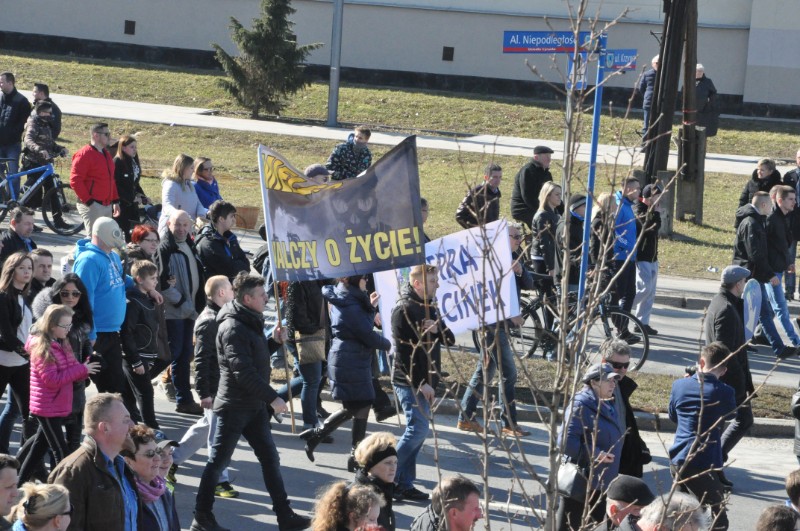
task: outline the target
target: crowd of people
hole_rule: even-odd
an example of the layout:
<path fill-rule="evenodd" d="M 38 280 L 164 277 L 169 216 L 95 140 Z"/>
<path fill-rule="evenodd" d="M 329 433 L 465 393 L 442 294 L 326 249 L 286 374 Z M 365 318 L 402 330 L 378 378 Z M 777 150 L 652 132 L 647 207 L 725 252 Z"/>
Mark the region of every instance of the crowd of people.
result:
<path fill-rule="evenodd" d="M 62 263 L 60 279 L 53 276 L 53 253 L 36 245 L 34 211 L 21 206 L 14 209 L 0 248 L 0 388 L 8 391 L 0 422 L 0 491 L 6 496 L 1 529 L 181 529 L 173 492 L 180 466 L 204 445 L 208 450 L 191 525 L 192 531 L 225 531 L 213 513 L 214 499 L 239 496 L 227 470 L 241 435 L 256 455 L 280 530 L 396 529 L 393 503 L 431 500 L 430 506 L 412 523 L 412 530 L 467 530 L 482 516 L 479 487 L 463 477 L 445 477 L 430 495 L 417 485 L 416 461 L 430 430 L 430 408 L 441 387 L 441 348 L 456 342 L 436 309 L 437 267 L 414 266 L 389 323 L 382 324 L 370 275 L 286 284 L 280 293 L 286 319 L 265 336 L 268 262 L 262 257 L 255 270 L 234 233 L 237 207 L 223 199 L 211 159 L 180 154 L 164 173 L 160 203 L 145 195 L 135 135 L 123 135 L 113 144 L 108 123 L 95 123 L 89 130 L 90 142 L 73 154 L 70 177 L 87 234 Z M 618 321 L 615 339 L 603 345 L 601 362 L 585 369 L 582 388 L 570 399 L 558 437 L 564 458 L 590 477 L 583 497 L 562 496 L 555 517 L 561 530 L 579 529 L 587 502 L 598 529 L 688 529 L 713 515 L 713 529 L 727 529 L 724 494 L 733 487 L 722 471 L 730 452 L 752 426 L 753 385 L 748 366 L 741 299 L 747 279 L 756 278 L 762 289 L 761 323 L 764 339 L 780 359 L 797 354 L 800 341 L 786 306 L 796 287 L 794 265 L 800 220 L 794 209 L 800 185 L 800 169 L 781 177 L 771 160 L 763 159 L 742 192 L 733 265 L 725 269 L 705 323 L 706 343 L 693 374 L 674 383 L 668 412 L 679 428 L 669 452 L 679 490 L 666 498 L 655 497 L 641 477 L 652 457 L 638 430 L 629 399 L 637 384 L 627 376 L 631 346 L 642 339 Z M 551 148 L 539 145 L 514 179 L 508 235 L 517 287 L 551 296 L 564 279 L 569 292 L 578 290 L 584 222 L 592 224 L 589 266 L 621 307 L 637 315 L 648 334 L 658 275 L 659 200 L 664 186 L 628 177 L 614 194 L 564 196 L 550 173 Z M 312 463 L 317 445 L 329 443 L 338 427 L 351 422 L 351 451 L 344 461 L 354 480 L 332 484 L 320 496 L 312 519 L 294 512 L 285 488 L 270 422 L 287 412 L 290 395 L 301 399 L 306 454 Z M 34 107 L 15 89 L 13 73 L 0 73 L 0 157 L 9 158 L 8 169 L 32 168 L 69 154 L 58 144 L 60 113 L 44 84 L 34 86 Z M 522 323 L 516 316 L 489 328 L 474 374 L 463 394 L 457 429 L 483 432 L 475 411 L 486 387 L 500 368 L 503 436 L 524 437 L 530 434 L 517 423 L 515 402 L 516 364 L 506 330 Z M 369 129 L 359 125 L 325 162 L 307 167 L 306 177 L 321 182 L 356 178 L 372 164 Z M 502 167 L 492 162 L 484 170 L 484 182 L 469 191 L 455 213 L 455 222 L 468 229 L 500 219 Z M 178 441 L 169 440 L 159 427 L 152 382 L 158 380 L 175 402 L 176 412 L 200 417 Z M 374 328 L 390 325 L 395 344 L 392 381 L 397 410 L 377 381 L 376 351 L 387 351 L 391 344 Z M 271 385 L 272 355 L 284 346 L 295 355 L 296 378 L 277 390 Z M 367 434 L 370 409 L 380 421 L 402 412 L 406 428 L 399 440 L 387 432 Z M 319 398 L 326 379 L 340 410 L 328 414 Z M 16 419 L 21 421 L 17 458 L 7 456 Z M 776 315 L 793 345 L 784 345 L 773 322 Z M 555 363 L 559 353 L 552 344 L 543 357 Z M 592 220 L 585 219 L 587 201 L 594 201 Z M 790 491 L 791 507 L 797 508 L 796 484 Z M 24 488 L 23 500 L 16 504 L 17 486 Z M 90 381 L 98 393 L 86 395 Z M 546 327 L 556 317 L 545 313 Z"/>

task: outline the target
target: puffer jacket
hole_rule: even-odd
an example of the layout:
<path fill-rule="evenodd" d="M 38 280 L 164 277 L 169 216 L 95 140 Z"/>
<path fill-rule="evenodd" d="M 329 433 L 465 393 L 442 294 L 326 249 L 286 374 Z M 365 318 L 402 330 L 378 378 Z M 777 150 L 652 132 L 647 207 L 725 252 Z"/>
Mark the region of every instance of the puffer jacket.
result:
<path fill-rule="evenodd" d="M 37 116 L 34 111 L 26 122 L 23 142 L 24 146 L 22 153 L 22 161 L 23 167 L 30 168 L 44 165 L 50 162 L 64 150 L 64 147 L 56 144 L 52 126 L 52 119 Z"/>
<path fill-rule="evenodd" d="M 137 368 L 145 361 L 152 363 L 159 358 L 158 340 L 160 333 L 160 327 L 159 316 L 155 304 L 149 296 L 141 291 L 137 286 L 126 290 L 126 316 L 120 334 L 123 353 L 125 358 L 132 368 Z"/>
<path fill-rule="evenodd" d="M 637 86 L 638 92 L 642 95 L 643 103 L 642 105 L 643 109 L 651 109 L 655 83 L 657 74 L 657 70 L 651 68 L 644 73 Z"/>
<path fill-rule="evenodd" d="M 216 318 L 221 308 L 210 299 L 196 321 L 194 329 L 195 343 L 195 362 L 196 368 L 195 387 L 201 399 L 205 398 L 214 397 L 217 393 L 220 377 L 220 370 L 217 356 L 216 339 L 219 327 Z"/>
<path fill-rule="evenodd" d="M 739 203 L 739 207 L 745 206 L 751 202 L 753 197 L 756 192 L 760 191 L 768 193 L 775 185 L 781 184 L 782 178 L 779 171 L 775 170 L 765 179 L 759 179 L 758 172 L 758 168 L 751 173 L 751 177 L 746 183 L 740 196 Z"/>
<path fill-rule="evenodd" d="M 331 180 L 343 180 L 357 177 L 361 173 L 367 169 L 372 164 L 372 155 L 368 147 L 358 152 L 355 149 L 354 133 L 350 133 L 346 142 L 336 146 L 330 156 L 325 165 L 327 169 L 333 172 L 331 176 Z"/>
<path fill-rule="evenodd" d="M 76 360 L 73 354 L 58 341 L 53 341 L 50 346 L 55 362 L 48 362 L 38 357 L 31 357 L 30 383 L 30 412 L 35 415 L 46 418 L 65 417 L 71 414 L 73 407 L 73 381 L 84 380 L 88 377 L 88 370 L 85 365 Z M 25 345 L 27 351 L 30 355 L 34 347 L 41 338 L 31 335 Z"/>
<path fill-rule="evenodd" d="M 181 251 L 172 233 L 167 231 L 162 237 L 157 253 L 162 268 L 160 274 L 160 289 L 165 299 L 165 310 L 167 319 L 195 319 L 205 305 L 205 296 L 204 291 L 205 279 L 203 267 L 198 257 L 193 243 L 188 238 L 187 243 L 192 252 L 192 256 L 188 256 Z M 195 260 L 199 278 L 192 280 L 189 260 Z M 170 286 L 169 279 L 173 274 L 176 280 L 175 286 Z M 193 288 L 196 288 L 194 299 L 191 298 Z"/>
<path fill-rule="evenodd" d="M 555 239 L 556 231 L 560 218 L 557 212 L 546 206 L 535 214 L 532 225 L 533 237 L 531 245 L 531 256 L 534 261 L 543 261 L 547 272 L 554 271 L 556 267 L 556 241 Z"/>
<path fill-rule="evenodd" d="M 386 531 L 395 531 L 396 527 L 395 518 L 392 502 L 393 502 L 394 484 L 391 482 L 387 483 L 377 477 L 370 475 L 363 470 L 358 470 L 355 475 L 354 483 L 360 485 L 366 485 L 371 487 L 381 494 L 386 503 L 381 509 L 377 520 L 379 525 Z"/>
<path fill-rule="evenodd" d="M 235 301 L 223 305 L 217 316 L 219 327 L 216 343 L 220 372 L 220 381 L 213 408 L 216 413 L 226 409 L 239 410 L 248 410 L 259 409 L 267 406 L 279 396 L 270 384 L 271 367 L 270 355 L 279 349 L 280 344 L 273 339 L 266 339 L 264 332 L 264 319 L 262 315 Z"/>
<path fill-rule="evenodd" d="M 747 204 L 736 211 L 736 236 L 732 263 L 749 269 L 751 273 L 751 278 L 755 278 L 759 283 L 768 283 L 775 273 L 770 266 L 768 258 L 766 223 L 765 216 L 761 215 L 753 205 Z"/>
<path fill-rule="evenodd" d="M 196 249 L 199 259 L 203 266 L 206 278 L 217 275 L 227 276 L 231 282 L 239 272 L 250 272 L 250 263 L 245 253 L 241 248 L 236 235 L 230 231 L 221 236 L 212 226 L 205 226 L 195 242 Z"/>
<path fill-rule="evenodd" d="M 332 339 L 328 359 L 328 370 L 332 397 L 337 400 L 346 401 L 374 400 L 375 396 L 372 384 L 372 363 L 376 349 L 387 350 L 391 349 L 391 343 L 373 329 L 375 310 L 370 303 L 367 293 L 354 286 L 349 286 L 341 283 L 336 286 L 324 286 L 321 293 L 330 305 Z"/>

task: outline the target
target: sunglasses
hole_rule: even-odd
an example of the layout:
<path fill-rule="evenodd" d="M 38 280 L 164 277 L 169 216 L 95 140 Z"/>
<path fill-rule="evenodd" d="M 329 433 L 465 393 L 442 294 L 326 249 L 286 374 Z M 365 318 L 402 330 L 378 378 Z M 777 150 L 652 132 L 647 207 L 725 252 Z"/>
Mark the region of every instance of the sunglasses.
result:
<path fill-rule="evenodd" d="M 145 452 L 144 451 L 143 456 L 149 459 L 150 459 L 154 458 L 157 454 L 159 457 L 162 455 L 162 451 L 158 450 L 149 450 Z"/>
<path fill-rule="evenodd" d="M 80 291 L 74 290 L 76 291 L 63 290 L 59 293 L 61 298 L 76 298 L 80 297 L 82 293 Z"/>
<path fill-rule="evenodd" d="M 606 363 L 608 363 L 615 369 L 621 370 L 622 369 L 628 369 L 630 365 L 630 361 L 628 362 L 612 362 L 610 361 Z"/>

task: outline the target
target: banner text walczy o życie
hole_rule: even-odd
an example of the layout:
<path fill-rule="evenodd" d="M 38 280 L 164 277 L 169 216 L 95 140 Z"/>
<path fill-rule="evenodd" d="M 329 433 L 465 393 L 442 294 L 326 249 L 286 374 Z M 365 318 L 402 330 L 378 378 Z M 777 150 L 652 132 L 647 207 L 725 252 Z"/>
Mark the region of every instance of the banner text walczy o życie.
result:
<path fill-rule="evenodd" d="M 258 152 L 263 204 L 272 272 L 276 281 L 299 281 L 360 275 L 425 263 L 416 146 L 416 139 L 413 135 L 401 142 L 357 178 L 320 184 L 310 181 L 279 154 L 264 146 L 259 146 Z"/>

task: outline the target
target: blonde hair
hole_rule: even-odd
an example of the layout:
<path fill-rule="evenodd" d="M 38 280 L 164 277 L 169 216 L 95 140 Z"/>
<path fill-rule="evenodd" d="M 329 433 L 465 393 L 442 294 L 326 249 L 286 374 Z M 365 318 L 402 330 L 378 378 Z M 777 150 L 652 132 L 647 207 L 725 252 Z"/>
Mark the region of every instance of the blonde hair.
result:
<path fill-rule="evenodd" d="M 71 504 L 68 490 L 63 486 L 56 484 L 40 484 L 29 482 L 22 486 L 23 498 L 10 512 L 10 521 L 20 520 L 31 531 L 45 526 L 55 517 L 69 512 Z"/>
<path fill-rule="evenodd" d="M 544 211 L 547 205 L 548 200 L 550 195 L 557 189 L 561 190 L 561 186 L 551 181 L 547 181 L 549 182 L 545 182 L 540 192 L 538 197 L 539 203 L 538 211 Z"/>
<path fill-rule="evenodd" d="M 52 330 L 57 327 L 61 318 L 67 316 L 72 319 L 74 312 L 71 308 L 61 304 L 51 304 L 47 308 L 42 316 L 33 326 L 31 331 L 31 335 L 36 336 L 36 340 L 32 342 L 30 349 L 31 360 L 37 360 L 41 359 L 45 364 L 56 362 L 55 358 L 52 353 L 51 343 L 57 341 L 52 335 Z M 61 341 L 62 348 L 70 353 L 72 352 L 69 341 Z"/>
<path fill-rule="evenodd" d="M 363 467 L 369 462 L 371 457 L 377 452 L 384 450 L 389 447 L 396 447 L 396 438 L 391 432 L 377 432 L 370 435 L 361 441 L 356 448 L 354 455 L 358 463 Z"/>
<path fill-rule="evenodd" d="M 598 208 L 592 210 L 592 220 L 601 215 L 606 215 L 612 212 L 612 210 L 614 199 L 612 194 L 608 192 L 603 192 L 598 196 L 596 200 Z"/>
<path fill-rule="evenodd" d="M 207 279 L 204 287 L 204 291 L 207 299 L 211 300 L 214 295 L 221 289 L 224 287 L 226 282 L 230 284 L 228 277 L 223 275 L 216 275 Z"/>
<path fill-rule="evenodd" d="M 183 174 L 187 168 L 193 166 L 194 162 L 193 158 L 185 154 L 181 154 L 176 157 L 171 170 L 165 170 L 162 174 L 162 178 L 175 182 L 181 185 L 182 189 L 187 183 L 183 180 Z"/>
<path fill-rule="evenodd" d="M 108 420 L 108 415 L 111 408 L 115 402 L 123 403 L 122 396 L 118 393 L 110 393 L 104 392 L 93 396 L 87 399 L 84 411 L 84 416 L 83 421 L 86 433 L 91 435 L 97 428 L 99 423 Z"/>
<path fill-rule="evenodd" d="M 382 496 L 371 486 L 356 484 L 349 487 L 346 482 L 342 481 L 333 484 L 319 496 L 316 504 L 315 511 L 311 526 L 312 531 L 335 531 L 340 526 L 345 527 L 350 525 L 350 515 L 353 514 L 353 519 L 357 522 L 364 519 L 374 506 L 383 507 L 387 504 Z"/>

